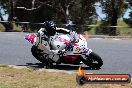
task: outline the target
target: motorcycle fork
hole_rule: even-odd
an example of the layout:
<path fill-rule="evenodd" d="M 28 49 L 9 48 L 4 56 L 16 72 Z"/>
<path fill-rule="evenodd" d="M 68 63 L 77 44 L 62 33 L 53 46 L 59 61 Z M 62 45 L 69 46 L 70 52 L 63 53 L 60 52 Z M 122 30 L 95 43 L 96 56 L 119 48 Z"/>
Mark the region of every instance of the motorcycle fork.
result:
<path fill-rule="evenodd" d="M 85 61 L 86 60 L 87 60 L 89 56 L 89 54 L 93 52 L 92 49 L 86 49 L 88 50 L 84 53 L 86 54 L 81 55 Z"/>

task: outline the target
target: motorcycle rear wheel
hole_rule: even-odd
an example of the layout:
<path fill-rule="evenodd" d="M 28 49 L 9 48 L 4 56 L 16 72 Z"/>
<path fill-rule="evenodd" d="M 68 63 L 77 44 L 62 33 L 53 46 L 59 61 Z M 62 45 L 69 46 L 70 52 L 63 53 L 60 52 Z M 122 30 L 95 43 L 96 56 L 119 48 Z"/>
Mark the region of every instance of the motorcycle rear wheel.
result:
<path fill-rule="evenodd" d="M 90 53 L 87 59 L 88 60 L 83 60 L 83 63 L 93 69 L 100 69 L 103 64 L 103 62 L 100 56 L 93 52 L 91 53 Z M 95 62 L 96 62 L 96 63 L 95 64 Z"/>
<path fill-rule="evenodd" d="M 36 47 L 38 46 L 33 45 L 31 49 L 32 55 L 39 61 L 43 63 L 44 63 L 44 59 L 42 54 L 41 56 L 41 52 L 43 52 Z"/>

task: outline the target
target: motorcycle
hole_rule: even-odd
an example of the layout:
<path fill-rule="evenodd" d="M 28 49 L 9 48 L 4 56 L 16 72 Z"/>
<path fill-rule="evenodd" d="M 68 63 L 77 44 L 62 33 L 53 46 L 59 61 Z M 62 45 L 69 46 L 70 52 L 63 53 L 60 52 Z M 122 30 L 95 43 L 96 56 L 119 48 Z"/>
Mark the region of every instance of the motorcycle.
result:
<path fill-rule="evenodd" d="M 87 42 L 85 38 L 84 39 L 83 35 L 79 34 L 74 34 L 72 35 L 76 36 L 76 40 L 79 40 L 75 42 L 71 41 L 70 37 L 67 35 L 59 33 L 54 34 L 56 35 L 50 37 L 50 42 L 45 41 L 44 37 L 43 39 L 42 37 L 41 44 L 37 45 L 38 40 L 37 42 L 36 37 L 37 39 L 37 34 L 33 34 L 25 36 L 25 39 L 32 43 L 33 45 L 31 49 L 32 55 L 38 60 L 47 66 L 53 66 L 53 63 L 59 64 L 63 63 L 66 64 L 70 64 L 79 65 L 81 61 L 82 62 L 86 65 L 93 69 L 100 69 L 103 64 L 103 62 L 100 56 L 87 47 Z M 50 48 L 47 45 L 48 42 L 50 46 L 53 50 L 59 50 L 59 54 L 51 53 L 47 51 L 46 52 L 46 48 Z"/>

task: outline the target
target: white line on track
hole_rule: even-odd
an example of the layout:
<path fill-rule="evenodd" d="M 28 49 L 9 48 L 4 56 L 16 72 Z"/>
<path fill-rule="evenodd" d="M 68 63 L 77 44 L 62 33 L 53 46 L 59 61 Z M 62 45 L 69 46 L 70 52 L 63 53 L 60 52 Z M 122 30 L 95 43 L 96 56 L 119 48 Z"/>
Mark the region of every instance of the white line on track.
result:
<path fill-rule="evenodd" d="M 100 39 L 104 39 L 102 38 L 93 38 L 91 39 L 96 39 L 96 40 Z"/>
<path fill-rule="evenodd" d="M 120 39 L 114 38 L 113 40 L 122 40 Z"/>

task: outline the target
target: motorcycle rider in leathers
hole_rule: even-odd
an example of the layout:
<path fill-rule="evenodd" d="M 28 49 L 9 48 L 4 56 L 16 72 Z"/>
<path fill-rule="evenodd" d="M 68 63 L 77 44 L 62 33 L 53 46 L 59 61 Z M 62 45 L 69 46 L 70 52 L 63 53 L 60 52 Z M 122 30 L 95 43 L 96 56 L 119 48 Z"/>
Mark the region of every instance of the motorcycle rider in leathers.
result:
<path fill-rule="evenodd" d="M 76 36 L 72 33 L 74 32 L 71 32 L 71 31 L 64 28 L 57 28 L 53 21 L 48 21 L 44 22 L 44 27 L 42 28 L 40 28 L 39 32 L 38 30 L 37 39 L 37 43 L 38 41 L 37 45 L 39 46 L 40 43 L 41 45 L 41 40 L 43 39 L 48 42 L 48 45 L 46 45 L 50 47 L 49 48 L 47 51 L 52 54 L 52 53 L 57 54 L 59 54 L 63 52 L 64 51 L 56 50 L 52 50 L 51 47 L 53 45 L 50 45 L 49 40 L 50 40 L 50 36 L 54 36 L 57 32 L 58 33 L 68 34 L 72 42 L 77 42 Z"/>

